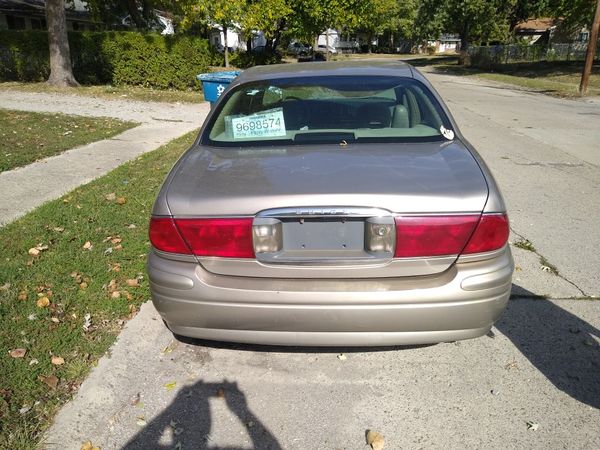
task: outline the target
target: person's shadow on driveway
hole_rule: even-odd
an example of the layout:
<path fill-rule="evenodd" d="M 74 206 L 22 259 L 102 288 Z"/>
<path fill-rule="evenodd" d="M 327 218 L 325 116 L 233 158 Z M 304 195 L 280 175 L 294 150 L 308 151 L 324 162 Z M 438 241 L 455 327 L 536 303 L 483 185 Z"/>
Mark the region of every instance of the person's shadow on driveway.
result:
<path fill-rule="evenodd" d="M 275 437 L 270 432 L 252 412 L 247 405 L 245 394 L 240 390 L 236 382 L 210 383 L 199 381 L 193 385 L 183 388 L 170 405 L 133 437 L 123 448 L 127 450 L 141 449 L 148 450 L 172 450 L 173 448 L 188 449 L 238 450 L 238 447 L 221 447 L 210 442 L 210 436 L 212 419 L 209 403 L 211 397 L 221 398 L 245 427 L 250 438 L 254 449 L 277 450 L 282 449 Z"/>
<path fill-rule="evenodd" d="M 497 329 L 510 339 L 517 348 L 553 385 L 573 398 L 595 408 L 600 408 L 600 347 L 595 339 L 600 339 L 600 331 L 592 325 L 550 301 L 542 298 L 535 298 L 534 294 L 515 285 L 519 296 L 532 298 L 512 298 L 505 313 L 495 325 Z M 600 301 L 596 309 L 600 316 Z M 584 302 L 589 300 L 578 300 Z"/>

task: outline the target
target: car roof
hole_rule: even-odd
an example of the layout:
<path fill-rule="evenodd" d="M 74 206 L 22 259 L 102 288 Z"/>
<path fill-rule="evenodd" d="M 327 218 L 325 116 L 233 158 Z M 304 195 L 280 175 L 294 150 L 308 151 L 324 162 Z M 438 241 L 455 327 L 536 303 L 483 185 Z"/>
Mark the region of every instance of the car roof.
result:
<path fill-rule="evenodd" d="M 272 65 L 256 66 L 243 71 L 236 81 L 239 83 L 270 79 L 303 77 L 322 76 L 393 76 L 414 78 L 413 70 L 410 65 L 401 61 L 347 61 L 325 62 L 310 62 L 286 64 L 276 64 Z"/>

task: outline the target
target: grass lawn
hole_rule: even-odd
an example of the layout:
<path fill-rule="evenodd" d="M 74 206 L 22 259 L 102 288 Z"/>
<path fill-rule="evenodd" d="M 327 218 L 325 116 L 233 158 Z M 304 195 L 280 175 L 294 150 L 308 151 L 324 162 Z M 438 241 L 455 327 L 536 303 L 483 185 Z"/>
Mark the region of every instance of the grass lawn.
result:
<path fill-rule="evenodd" d="M 27 165 L 37 160 L 60 153 L 71 148 L 111 137 L 135 126 L 135 122 L 127 122 L 109 118 L 92 118 L 59 114 L 34 113 L 0 109 L 0 172 Z"/>
<path fill-rule="evenodd" d="M 499 66 L 493 70 L 485 70 L 474 68 L 468 68 L 448 64 L 435 66 L 436 71 L 446 73 L 468 76 L 475 76 L 479 78 L 510 84 L 558 96 L 571 97 L 579 96 L 578 89 L 582 70 L 583 62 L 568 62 L 564 61 L 542 62 L 529 63 L 511 63 Z M 600 62 L 595 62 L 588 89 L 588 96 L 594 96 L 600 95 Z"/>
<path fill-rule="evenodd" d="M 192 132 L 154 151 L 125 164 L 106 175 L 69 193 L 62 198 L 45 204 L 26 216 L 0 229 L 0 394 L 0 449 L 35 448 L 42 432 L 48 425 L 59 407 L 70 398 L 95 362 L 108 350 L 126 320 L 133 316 L 141 303 L 149 299 L 148 284 L 145 273 L 145 260 L 149 245 L 147 224 L 154 198 L 166 174 L 180 154 L 190 146 L 196 133 Z"/>
<path fill-rule="evenodd" d="M 195 103 L 203 101 L 203 93 L 196 91 L 163 90 L 134 86 L 121 86 L 99 85 L 61 88 L 50 86 L 43 82 L 36 83 L 4 82 L 0 84 L 0 90 L 16 90 L 28 92 L 42 92 L 81 95 L 110 99 L 128 99 L 141 101 Z"/>

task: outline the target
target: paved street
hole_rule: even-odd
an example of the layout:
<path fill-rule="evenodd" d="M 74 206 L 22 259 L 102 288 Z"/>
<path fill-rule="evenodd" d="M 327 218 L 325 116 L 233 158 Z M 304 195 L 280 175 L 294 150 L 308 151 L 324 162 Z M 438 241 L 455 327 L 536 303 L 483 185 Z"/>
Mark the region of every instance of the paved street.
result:
<path fill-rule="evenodd" d="M 59 197 L 69 191 L 100 176 L 143 153 L 150 151 L 200 126 L 208 111 L 208 104 L 185 105 L 117 100 L 109 100 L 72 95 L 10 91 L 1 90 L 0 95 L 0 107 L 8 109 L 89 116 L 104 116 L 139 122 L 140 125 L 111 138 L 75 148 L 21 168 L 0 173 L 0 226 L 17 218 L 45 202 Z"/>
<path fill-rule="evenodd" d="M 77 449 L 88 439 L 105 450 L 122 448 L 300 449 L 365 449 L 365 430 L 374 429 L 385 435 L 385 449 L 418 448 L 481 448 L 600 449 L 600 301 L 575 298 L 600 294 L 600 212 L 597 205 L 600 198 L 600 103 L 556 99 L 453 76 L 430 75 L 468 138 L 484 155 L 504 192 L 512 223 L 512 240 L 530 239 L 537 252 L 514 248 L 516 264 L 513 298 L 506 313 L 489 336 L 467 341 L 419 347 L 363 350 L 347 349 L 289 349 L 226 345 L 202 342 L 177 343 L 165 328 L 151 304 L 145 304 L 136 318 L 127 324 L 109 357 L 102 358 L 73 401 L 64 407 L 46 438 L 46 449 Z M 555 266 L 558 274 L 544 268 Z"/>

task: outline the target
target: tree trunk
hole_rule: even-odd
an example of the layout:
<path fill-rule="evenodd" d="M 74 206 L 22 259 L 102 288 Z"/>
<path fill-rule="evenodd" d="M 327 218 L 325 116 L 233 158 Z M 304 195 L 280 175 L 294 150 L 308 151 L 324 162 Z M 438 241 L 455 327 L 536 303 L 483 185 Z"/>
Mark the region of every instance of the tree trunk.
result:
<path fill-rule="evenodd" d="M 579 88 L 579 92 L 581 96 L 585 96 L 587 93 L 588 86 L 593 64 L 595 54 L 599 35 L 600 25 L 600 0 L 597 1 L 594 17 L 590 31 L 589 39 L 584 67 Z"/>
<path fill-rule="evenodd" d="M 252 35 L 250 34 L 246 41 L 247 48 L 246 52 L 247 54 L 251 54 L 252 52 L 252 41 L 253 43 Z"/>
<path fill-rule="evenodd" d="M 73 75 L 67 31 L 66 15 L 65 11 L 64 0 L 46 0 L 46 16 L 48 29 L 48 33 L 50 64 L 50 75 L 47 83 L 54 86 L 79 86 Z"/>
<path fill-rule="evenodd" d="M 137 29 L 144 29 L 145 25 L 142 15 L 138 8 L 138 4 L 136 0 L 127 0 L 126 3 L 127 9 L 132 21 L 134 22 Z"/>
<path fill-rule="evenodd" d="M 372 49 L 373 33 L 368 33 L 368 53 L 370 54 L 372 53 Z"/>
<path fill-rule="evenodd" d="M 329 27 L 327 27 L 326 32 L 326 36 L 325 34 L 326 40 L 326 61 L 328 61 L 330 60 L 329 43 Z"/>
<path fill-rule="evenodd" d="M 228 40 L 227 25 L 222 25 L 223 29 L 224 43 L 224 49 L 225 67 L 229 67 L 229 61 Z"/>
<path fill-rule="evenodd" d="M 469 65 L 470 62 L 468 52 L 469 43 L 470 35 L 470 30 L 469 23 L 465 23 L 462 31 L 460 34 L 460 49 L 458 65 Z"/>

